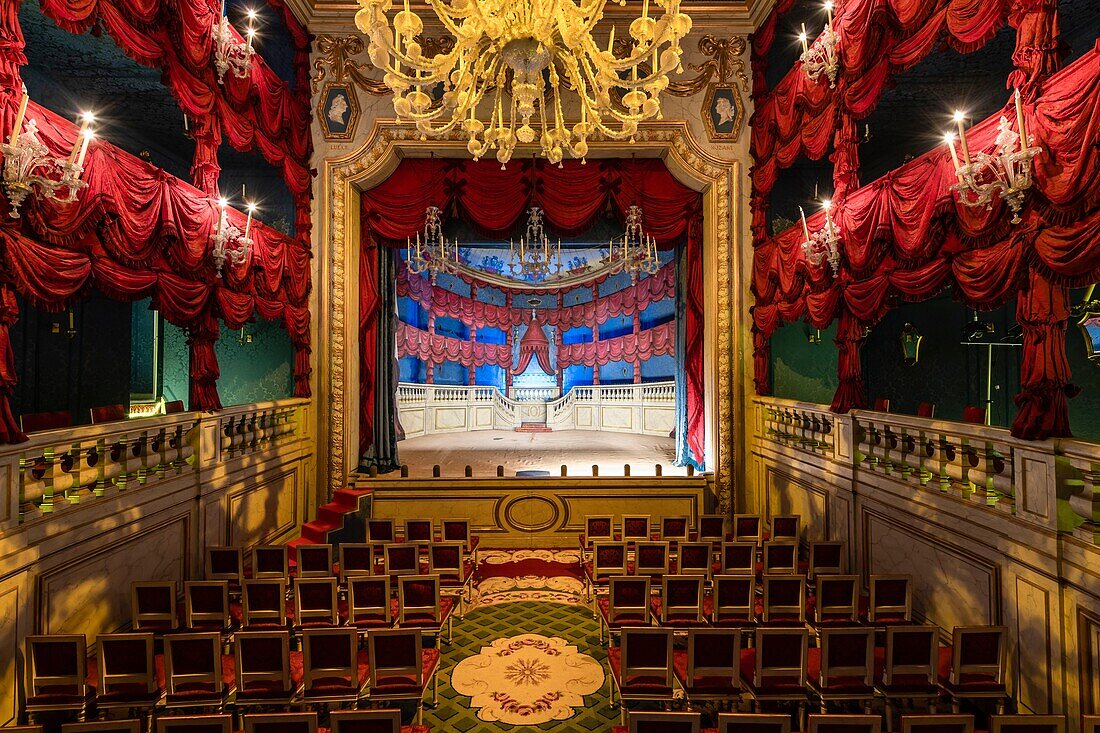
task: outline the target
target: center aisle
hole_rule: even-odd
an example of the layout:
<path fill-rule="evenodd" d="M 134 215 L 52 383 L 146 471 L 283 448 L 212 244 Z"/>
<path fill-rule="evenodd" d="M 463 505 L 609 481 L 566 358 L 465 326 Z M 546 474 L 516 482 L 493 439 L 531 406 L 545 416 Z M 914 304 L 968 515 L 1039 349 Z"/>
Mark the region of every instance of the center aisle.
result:
<path fill-rule="evenodd" d="M 500 551 L 488 550 L 480 553 L 479 579 L 464 619 L 455 624 L 453 644 L 444 646 L 439 683 L 439 707 L 424 712 L 424 722 L 439 731 L 512 731 L 523 729 L 550 731 L 605 731 L 618 722 L 619 712 L 609 707 L 609 683 L 606 672 L 606 651 L 599 639 L 599 626 L 584 601 L 583 585 L 578 576 L 577 551 L 533 550 Z"/>

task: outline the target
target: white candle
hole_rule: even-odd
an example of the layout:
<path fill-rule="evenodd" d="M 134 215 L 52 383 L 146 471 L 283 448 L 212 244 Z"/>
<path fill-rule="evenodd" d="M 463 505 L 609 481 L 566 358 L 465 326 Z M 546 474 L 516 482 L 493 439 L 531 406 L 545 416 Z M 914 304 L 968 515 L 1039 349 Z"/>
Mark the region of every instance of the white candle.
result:
<path fill-rule="evenodd" d="M 808 36 L 804 22 L 801 26 L 801 32 L 799 36 L 800 41 L 802 46 L 803 54 L 808 54 Z"/>
<path fill-rule="evenodd" d="M 94 137 L 94 133 L 87 131 L 84 135 L 79 154 L 75 164 L 77 168 L 82 168 L 91 139 Z"/>
<path fill-rule="evenodd" d="M 78 135 L 75 141 L 68 161 L 71 164 L 75 164 L 77 156 L 83 144 L 85 136 L 93 118 L 89 112 L 82 115 L 82 120 Z"/>
<path fill-rule="evenodd" d="M 227 8 L 226 7 L 226 0 L 223 0 L 221 7 L 221 16 L 225 17 Z"/>
<path fill-rule="evenodd" d="M 801 223 L 804 235 L 804 241 L 810 241 L 810 235 L 806 219 L 803 208 L 800 206 Z"/>
<path fill-rule="evenodd" d="M 255 209 L 255 205 L 248 205 L 248 213 L 246 221 L 246 228 L 244 234 L 244 238 L 247 239 L 249 238 L 251 224 L 253 217 L 253 213 Z"/>
<path fill-rule="evenodd" d="M 827 13 L 827 21 L 830 29 L 833 21 L 832 10 L 833 12 L 833 3 L 830 1 L 828 1 L 823 4 Z"/>
<path fill-rule="evenodd" d="M 948 148 L 953 165 L 953 169 L 961 180 L 961 175 L 959 172 L 960 164 L 954 145 L 954 136 L 950 133 L 945 136 L 945 142 Z"/>
<path fill-rule="evenodd" d="M 956 111 L 954 117 L 958 128 L 962 153 L 962 159 L 965 165 L 970 165 L 970 154 L 967 140 L 965 134 L 964 124 L 965 115 L 960 111 Z"/>
<path fill-rule="evenodd" d="M 830 211 L 831 207 L 831 201 L 827 200 L 823 202 L 823 206 L 826 219 L 825 224 L 826 234 L 832 229 Z"/>
<path fill-rule="evenodd" d="M 253 49 L 253 45 L 254 39 L 256 33 L 255 29 L 250 27 L 247 31 L 247 50 L 251 53 Z"/>
<path fill-rule="evenodd" d="M 219 213 L 218 218 L 217 233 L 220 237 L 222 233 L 226 218 L 225 208 L 227 203 L 224 199 L 219 199 L 218 204 Z"/>
<path fill-rule="evenodd" d="M 648 18 L 649 0 L 643 0 L 643 9 L 642 18 Z"/>
<path fill-rule="evenodd" d="M 22 87 L 22 96 L 10 136 L 9 144 L 13 146 L 17 143 L 19 135 L 21 134 L 23 124 L 29 100 L 29 96 L 25 84 Z"/>
<path fill-rule="evenodd" d="M 1018 130 L 1020 137 L 1020 149 L 1023 150 L 1028 147 L 1027 133 L 1025 125 L 1021 96 L 1019 88 L 1015 88 L 1014 97 L 1018 126 Z"/>

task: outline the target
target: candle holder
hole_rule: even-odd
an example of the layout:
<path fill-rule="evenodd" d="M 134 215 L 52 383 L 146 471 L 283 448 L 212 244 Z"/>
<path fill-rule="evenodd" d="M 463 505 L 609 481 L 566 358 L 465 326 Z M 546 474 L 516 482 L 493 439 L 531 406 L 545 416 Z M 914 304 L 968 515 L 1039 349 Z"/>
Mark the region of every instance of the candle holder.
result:
<path fill-rule="evenodd" d="M 211 239 L 213 246 L 211 252 L 211 258 L 215 266 L 217 277 L 221 278 L 226 261 L 233 265 L 240 265 L 244 263 L 254 241 L 244 234 L 235 226 L 229 223 L 226 210 L 223 205 L 220 209 L 220 217 L 218 226 L 215 233 Z"/>
<path fill-rule="evenodd" d="M 622 236 L 609 242 L 609 259 L 612 273 L 626 272 L 632 277 L 632 282 L 636 281 L 640 274 L 655 275 L 660 269 L 656 240 L 644 230 L 642 208 L 637 205 L 631 205 L 627 211 L 625 232 Z"/>
<path fill-rule="evenodd" d="M 839 251 L 840 235 L 840 229 L 831 218 L 827 215 L 825 226 L 808 237 L 802 244 L 802 248 L 805 259 L 814 267 L 820 267 L 827 260 L 835 277 L 839 274 L 840 255 Z"/>
<path fill-rule="evenodd" d="M 224 84 L 225 72 L 230 71 L 238 78 L 244 79 L 248 77 L 250 73 L 252 58 L 255 53 L 252 46 L 253 29 L 248 29 L 249 39 L 247 43 L 235 39 L 228 18 L 223 12 L 218 21 L 212 26 L 212 36 L 214 43 L 214 61 L 219 84 Z"/>
<path fill-rule="evenodd" d="M 459 260 L 457 239 L 452 243 L 447 242 L 443 232 L 442 215 L 441 208 L 434 206 L 427 206 L 422 240 L 419 231 L 414 242 L 411 237 L 407 239 L 407 251 L 406 266 L 411 273 L 418 275 L 429 271 L 431 281 L 434 285 L 439 272 L 456 272 Z M 448 256 L 448 252 L 453 252 L 453 262 Z"/>
<path fill-rule="evenodd" d="M 1001 115 L 999 122 L 999 129 L 993 153 L 978 152 L 971 160 L 968 154 L 964 156 L 964 162 L 955 166 L 958 182 L 950 188 L 959 193 L 960 202 L 970 207 L 984 207 L 991 210 L 993 199 L 998 195 L 1007 203 L 1013 215 L 1010 223 L 1017 224 L 1021 221 L 1019 214 L 1026 192 L 1032 185 L 1032 161 L 1043 150 L 1013 130 L 1007 117 Z"/>
<path fill-rule="evenodd" d="M 800 57 L 804 74 L 812 81 L 817 81 L 824 71 L 830 83 L 830 88 L 835 88 L 839 65 L 838 44 L 838 36 L 832 28 L 832 21 L 825 25 L 820 36 L 814 40 L 813 44 L 807 46 L 806 35 L 804 27 L 800 39 L 803 45 L 803 52 Z"/>
<path fill-rule="evenodd" d="M 46 145 L 38 138 L 36 121 L 32 119 L 27 121 L 14 143 L 0 145 L 4 157 L 3 184 L 11 205 L 8 217 L 17 218 L 21 216 L 19 208 L 36 187 L 42 196 L 58 203 L 67 204 L 75 201 L 80 190 L 87 187 L 87 183 L 79 179 L 83 171 L 82 161 L 52 157 Z"/>

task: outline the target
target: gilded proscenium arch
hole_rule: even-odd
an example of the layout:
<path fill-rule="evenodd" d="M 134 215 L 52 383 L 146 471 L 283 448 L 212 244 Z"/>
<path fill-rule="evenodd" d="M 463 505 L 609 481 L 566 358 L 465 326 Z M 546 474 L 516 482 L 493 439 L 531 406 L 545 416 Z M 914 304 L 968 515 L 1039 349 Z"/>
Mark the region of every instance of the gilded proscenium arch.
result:
<path fill-rule="evenodd" d="M 331 492 L 344 484 L 357 463 L 359 382 L 358 305 L 357 290 L 360 225 L 359 194 L 387 179 L 403 158 L 436 155 L 466 158 L 468 154 L 463 140 L 421 140 L 415 129 L 391 120 L 376 120 L 369 137 L 357 150 L 341 158 L 326 160 L 322 176 L 321 217 L 321 241 L 328 244 L 317 280 L 325 287 L 320 295 L 315 350 L 321 365 L 322 393 L 329 398 L 319 404 L 319 432 L 326 457 L 323 477 Z M 734 478 L 734 424 L 744 424 L 740 385 L 742 336 L 734 317 L 741 312 L 741 276 L 733 237 L 741 228 L 740 213 L 731 203 L 740 200 L 741 170 L 738 161 L 720 161 L 698 147 L 685 122 L 643 123 L 633 145 L 626 142 L 592 142 L 589 158 L 660 157 L 679 181 L 704 195 L 704 367 L 706 462 L 714 470 L 720 510 L 729 512 Z"/>

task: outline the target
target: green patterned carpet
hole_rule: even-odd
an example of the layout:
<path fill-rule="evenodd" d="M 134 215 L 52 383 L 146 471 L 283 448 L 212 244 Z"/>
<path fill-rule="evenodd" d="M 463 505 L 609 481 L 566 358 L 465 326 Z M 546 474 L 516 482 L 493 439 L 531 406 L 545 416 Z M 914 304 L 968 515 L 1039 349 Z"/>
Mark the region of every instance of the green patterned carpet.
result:
<path fill-rule="evenodd" d="M 609 731 L 611 726 L 618 723 L 619 712 L 610 708 L 608 702 L 609 687 L 607 680 L 600 689 L 584 698 L 585 706 L 576 708 L 573 717 L 534 725 L 510 725 L 480 720 L 476 709 L 470 708 L 471 698 L 457 693 L 451 686 L 451 672 L 459 662 L 478 653 L 496 639 L 530 633 L 562 638 L 599 662 L 606 673 L 606 651 L 599 641 L 599 626 L 587 607 L 545 602 L 518 601 L 480 607 L 467 613 L 465 618 L 455 623 L 453 644 L 441 646 L 443 654 L 439 680 L 439 706 L 434 710 L 424 710 L 424 723 L 431 725 L 434 731 L 508 731 L 531 730 L 556 731 Z"/>

